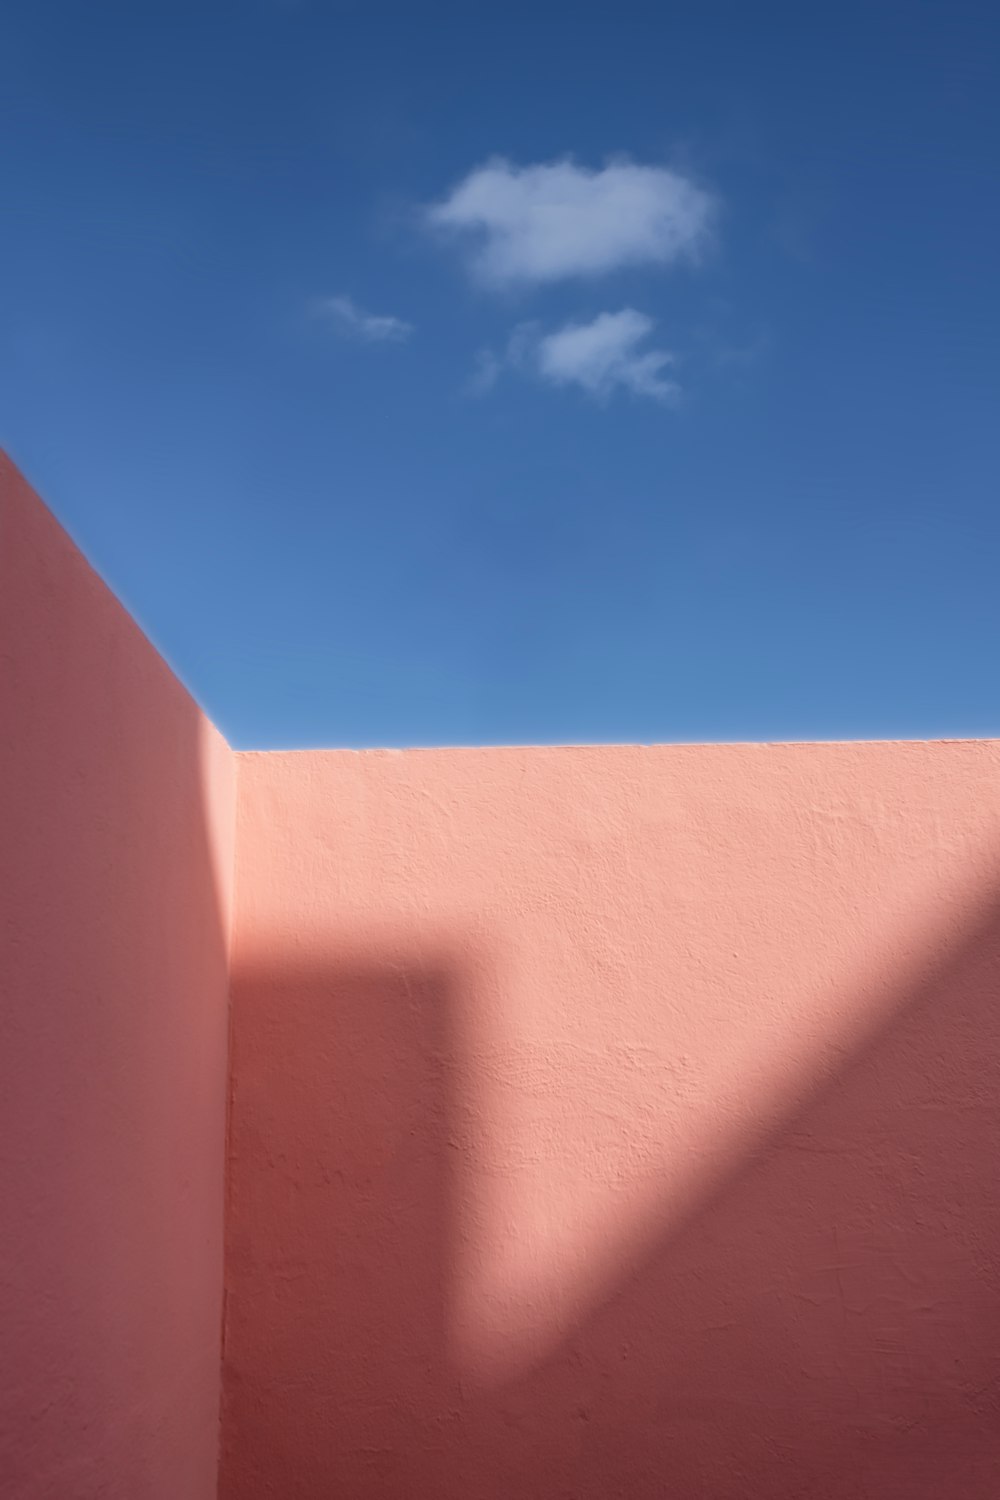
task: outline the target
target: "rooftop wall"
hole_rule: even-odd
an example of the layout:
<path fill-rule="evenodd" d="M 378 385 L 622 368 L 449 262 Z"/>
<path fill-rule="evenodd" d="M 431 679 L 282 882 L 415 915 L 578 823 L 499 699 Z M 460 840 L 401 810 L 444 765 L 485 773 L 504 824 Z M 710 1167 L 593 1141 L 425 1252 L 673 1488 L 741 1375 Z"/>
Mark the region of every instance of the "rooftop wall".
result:
<path fill-rule="evenodd" d="M 948 743 L 316 753 L 241 756 L 222 1500 L 293 1494 L 300 1500 L 503 1500 L 548 1497 L 714 1500 L 993 1498 L 1000 1465 L 1000 1200 L 1000 745 Z"/>
<path fill-rule="evenodd" d="M 0 1494 L 13 1500 L 209 1500 L 216 1493 L 230 878 L 233 857 L 234 769 L 231 752 L 13 467 L 0 456 L 0 1327 Z"/>
<path fill-rule="evenodd" d="M 0 1496 L 25 1500 L 208 1500 L 216 1493 L 222 1333 L 222 1500 L 557 1500 L 743 1500 L 996 1499 L 1000 1445 L 1000 742 L 232 754 L 29 488 L 0 462 L 0 1237 Z M 232 985 L 224 1307 L 222 1297 L 228 986 Z"/>

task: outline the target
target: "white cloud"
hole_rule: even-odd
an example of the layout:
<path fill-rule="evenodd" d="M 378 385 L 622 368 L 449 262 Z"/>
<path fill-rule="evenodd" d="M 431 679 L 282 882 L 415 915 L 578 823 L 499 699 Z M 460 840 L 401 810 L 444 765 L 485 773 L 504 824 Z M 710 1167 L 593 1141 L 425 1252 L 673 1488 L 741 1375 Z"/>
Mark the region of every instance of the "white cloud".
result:
<path fill-rule="evenodd" d="M 713 196 L 684 176 L 667 168 L 641 165 L 626 159 L 612 161 L 598 171 L 582 167 L 569 160 L 522 166 L 498 157 L 471 171 L 444 200 L 425 210 L 428 226 L 455 236 L 466 250 L 473 273 L 493 286 L 552 282 L 563 278 L 597 276 L 629 265 L 669 265 L 683 259 L 696 260 L 706 245 L 714 214 Z"/>
<path fill-rule="evenodd" d="M 546 335 L 533 324 L 524 324 L 515 329 L 502 361 L 487 351 L 479 355 L 479 365 L 472 388 L 480 394 L 492 388 L 503 366 L 526 372 L 554 386 L 576 386 L 600 401 L 606 400 L 619 388 L 666 404 L 675 401 L 681 392 L 678 384 L 663 373 L 674 363 L 674 355 L 662 348 L 640 348 L 655 326 L 651 319 L 635 309 L 627 308 L 617 312 L 603 312 L 587 323 L 570 323 Z"/>
<path fill-rule="evenodd" d="M 372 343 L 402 342 L 414 332 L 413 325 L 394 316 L 369 314 L 362 309 L 348 296 L 342 295 L 323 299 L 316 307 L 317 313 L 326 319 L 343 334 L 353 336 Z"/>

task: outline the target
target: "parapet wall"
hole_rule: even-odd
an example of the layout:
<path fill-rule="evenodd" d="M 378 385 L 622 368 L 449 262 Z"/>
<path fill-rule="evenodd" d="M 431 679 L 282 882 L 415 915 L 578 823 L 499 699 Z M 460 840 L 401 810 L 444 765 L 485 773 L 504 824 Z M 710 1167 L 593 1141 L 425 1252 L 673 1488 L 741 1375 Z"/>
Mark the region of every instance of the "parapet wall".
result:
<path fill-rule="evenodd" d="M 236 771 L 227 746 L 14 468 L 0 456 L 0 1266 L 0 1495 L 13 1500 L 209 1500 L 216 1493 L 228 1008 L 228 949 Z"/>
<path fill-rule="evenodd" d="M 1000 1472 L 1000 1199 L 1000 744 L 944 743 L 428 751 L 241 755 L 222 1500 L 264 1500 L 294 1473 L 297 1496 L 473 1500 L 550 1497 L 702 1500 L 993 1497 Z"/>
<path fill-rule="evenodd" d="M 34 495 L 6 461 L 0 467 L 0 1321 L 0 1496 L 25 1500 L 210 1500 L 217 1488 L 221 1335 L 223 1500 L 557 1500 L 741 1500 L 996 1499 L 1000 1441 L 1000 742 L 233 754 Z"/>

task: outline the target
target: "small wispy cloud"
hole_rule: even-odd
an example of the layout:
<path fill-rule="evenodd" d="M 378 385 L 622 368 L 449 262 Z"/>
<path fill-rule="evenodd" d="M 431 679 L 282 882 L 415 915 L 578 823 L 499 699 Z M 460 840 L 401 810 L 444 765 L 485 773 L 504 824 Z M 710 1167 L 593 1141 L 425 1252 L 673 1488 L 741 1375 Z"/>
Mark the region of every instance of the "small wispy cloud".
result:
<path fill-rule="evenodd" d="M 471 171 L 444 200 L 424 210 L 427 227 L 456 238 L 475 277 L 490 286 L 548 283 L 567 278 L 598 276 L 627 266 L 648 265 L 668 266 L 681 260 L 697 260 L 710 237 L 715 207 L 713 196 L 686 176 L 666 168 L 617 159 L 596 170 L 577 165 L 572 159 L 522 166 L 497 157 Z"/>
<path fill-rule="evenodd" d="M 534 324 L 523 324 L 514 330 L 502 357 L 487 350 L 480 353 L 469 390 L 480 395 L 491 389 L 505 368 L 525 373 L 556 387 L 577 387 L 598 401 L 607 401 L 618 389 L 668 405 L 680 397 L 680 385 L 664 373 L 675 363 L 675 356 L 666 349 L 642 347 L 655 327 L 652 319 L 631 307 L 615 312 L 603 312 L 589 322 L 567 324 L 551 333 L 544 333 Z"/>
<path fill-rule="evenodd" d="M 372 343 L 399 343 L 409 338 L 415 330 L 413 325 L 395 316 L 370 314 L 360 307 L 349 296 L 340 295 L 322 299 L 315 304 L 316 315 L 324 319 L 341 334 Z"/>

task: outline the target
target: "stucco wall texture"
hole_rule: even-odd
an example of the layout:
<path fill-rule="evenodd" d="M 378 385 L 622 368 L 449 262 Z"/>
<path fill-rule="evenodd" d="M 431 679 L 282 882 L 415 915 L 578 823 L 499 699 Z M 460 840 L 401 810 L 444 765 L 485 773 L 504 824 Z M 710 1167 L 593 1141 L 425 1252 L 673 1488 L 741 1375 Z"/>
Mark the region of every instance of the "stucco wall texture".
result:
<path fill-rule="evenodd" d="M 241 756 L 224 1376 L 222 1498 L 493 1500 L 528 1497 L 820 1500 L 986 1500 L 1000 1493 L 1000 1009 L 1000 746 L 991 742 L 264 754 Z"/>
<path fill-rule="evenodd" d="M 0 1496 L 29 1500 L 207 1500 L 215 1491 L 221 1333 L 221 1500 L 664 1500 L 997 1500 L 1000 1469 L 1000 742 L 232 754 L 11 468 L 0 469 L 0 872 L 4 904 L 0 1030 Z M 227 983 L 230 997 L 228 1150 L 223 1150 Z M 220 1319 L 224 1155 L 226 1159 L 225 1302 Z"/>
<path fill-rule="evenodd" d="M 228 1006 L 228 938 L 236 779 L 232 753 L 8 461 L 0 455 L 0 1446 L 0 1495 L 6 1500 L 204 1500 L 216 1495 Z"/>

